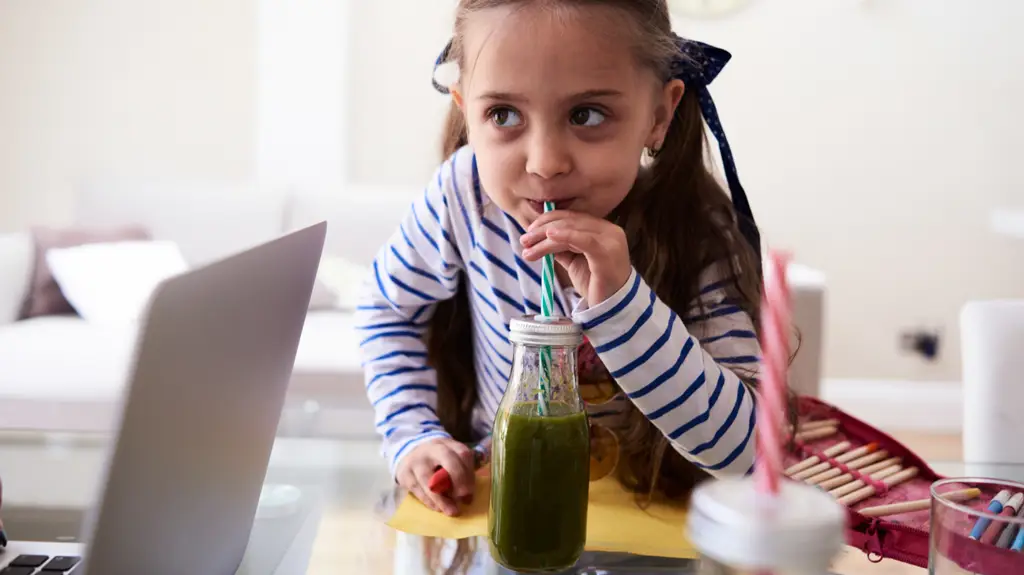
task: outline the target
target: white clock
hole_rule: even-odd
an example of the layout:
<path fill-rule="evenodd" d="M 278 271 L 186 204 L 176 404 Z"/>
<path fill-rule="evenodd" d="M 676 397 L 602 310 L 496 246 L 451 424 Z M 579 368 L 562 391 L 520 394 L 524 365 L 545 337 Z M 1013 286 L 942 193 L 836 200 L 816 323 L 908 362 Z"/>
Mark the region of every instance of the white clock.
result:
<path fill-rule="evenodd" d="M 711 18 L 721 18 L 735 14 L 748 6 L 753 0 L 668 0 L 670 11 L 679 16 L 684 17 Z"/>

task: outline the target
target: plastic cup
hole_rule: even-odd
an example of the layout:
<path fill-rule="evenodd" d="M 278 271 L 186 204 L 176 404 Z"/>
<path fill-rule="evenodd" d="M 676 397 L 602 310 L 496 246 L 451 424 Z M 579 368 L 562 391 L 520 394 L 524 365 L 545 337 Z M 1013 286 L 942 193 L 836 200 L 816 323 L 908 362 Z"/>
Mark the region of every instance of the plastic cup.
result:
<path fill-rule="evenodd" d="M 1003 480 L 979 478 L 948 478 L 934 482 L 930 489 L 931 505 L 929 551 L 929 573 L 933 575 L 1003 575 L 1013 573 L 1024 573 L 1024 552 L 1012 549 L 1015 542 L 1024 547 L 1024 518 L 1018 513 L 1006 515 L 988 510 L 993 499 L 1000 491 L 1007 491 L 1009 496 L 1024 492 L 1024 484 Z M 973 501 L 958 502 L 945 498 L 944 494 L 968 488 L 979 488 L 982 495 Z"/>

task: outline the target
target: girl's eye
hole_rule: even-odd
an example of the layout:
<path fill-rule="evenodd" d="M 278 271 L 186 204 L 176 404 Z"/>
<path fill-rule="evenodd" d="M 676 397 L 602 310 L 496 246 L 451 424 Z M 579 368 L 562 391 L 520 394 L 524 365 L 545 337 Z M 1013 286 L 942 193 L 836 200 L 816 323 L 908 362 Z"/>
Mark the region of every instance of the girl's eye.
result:
<path fill-rule="evenodd" d="M 515 127 L 521 124 L 521 118 L 518 112 L 510 108 L 495 108 L 489 112 L 490 120 L 497 126 L 503 128 L 508 128 Z"/>
<path fill-rule="evenodd" d="M 606 118 L 604 114 L 598 110 L 593 108 L 581 108 L 571 112 L 570 120 L 573 125 L 588 127 L 595 127 L 603 123 Z"/>

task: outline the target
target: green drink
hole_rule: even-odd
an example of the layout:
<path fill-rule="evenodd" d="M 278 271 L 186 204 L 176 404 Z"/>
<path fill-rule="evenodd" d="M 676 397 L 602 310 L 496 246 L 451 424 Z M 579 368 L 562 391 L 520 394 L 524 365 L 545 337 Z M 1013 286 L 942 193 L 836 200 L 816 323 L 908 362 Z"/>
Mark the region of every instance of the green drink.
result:
<path fill-rule="evenodd" d="M 489 543 L 493 559 L 510 570 L 522 573 L 556 572 L 571 568 L 578 560 L 585 546 L 590 474 L 590 443 L 588 422 L 579 393 L 576 375 L 576 349 L 581 339 L 579 326 L 564 318 L 553 319 L 528 317 L 511 321 L 510 339 L 515 343 L 512 374 L 494 421 L 491 465 L 492 485 L 489 513 Z"/>
<path fill-rule="evenodd" d="M 574 565 L 582 552 L 586 538 L 589 478 L 589 443 L 588 424 L 585 414 L 563 404 L 551 402 L 549 416 L 537 416 L 537 403 L 520 403 L 495 424 L 495 441 L 504 444 L 492 459 L 492 488 L 489 519 L 491 552 L 494 559 L 508 568 L 522 572 L 537 572 L 563 570 Z"/>

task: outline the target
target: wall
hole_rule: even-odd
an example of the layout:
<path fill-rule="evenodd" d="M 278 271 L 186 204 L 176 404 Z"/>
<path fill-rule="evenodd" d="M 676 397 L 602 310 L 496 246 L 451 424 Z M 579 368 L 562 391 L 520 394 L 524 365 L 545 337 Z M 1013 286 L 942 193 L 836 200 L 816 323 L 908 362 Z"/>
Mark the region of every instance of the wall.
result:
<path fill-rule="evenodd" d="M 256 60 L 257 64 L 256 111 L 253 120 L 256 124 L 256 177 L 263 184 L 277 188 L 282 186 L 315 189 L 317 193 L 337 194 L 346 180 L 349 77 L 348 78 L 350 11 L 352 0 L 258 0 Z"/>
<path fill-rule="evenodd" d="M 957 313 L 967 298 L 1024 297 L 1024 268 L 1018 265 L 1024 244 L 995 236 L 986 228 L 991 207 L 1020 204 L 1021 177 L 1015 169 L 1022 124 L 1024 42 L 1012 26 L 1024 19 L 1024 4 L 999 1 L 913 0 L 754 0 L 746 11 L 724 20 L 677 22 L 680 32 L 728 47 L 735 58 L 712 88 L 739 163 L 739 169 L 768 243 L 793 250 L 801 261 L 825 271 L 829 280 L 826 374 L 831 377 L 941 380 L 959 378 Z M 433 61 L 449 37 L 454 0 L 331 0 L 330 14 L 340 14 L 337 2 L 348 2 L 348 33 L 345 45 L 330 42 L 321 26 L 315 43 L 294 45 L 299 50 L 343 48 L 349 53 L 341 113 L 319 96 L 315 114 L 293 114 L 302 94 L 295 90 L 259 91 L 258 61 L 268 46 L 257 41 L 259 7 L 287 5 L 279 0 L 138 0 L 4 0 L 0 12 L 0 232 L 36 221 L 60 221 L 71 211 L 74 182 L 93 177 L 245 178 L 268 168 L 274 178 L 298 170 L 361 184 L 421 188 L 435 167 L 446 98 L 434 92 L 429 82 Z M 941 328 L 944 337 L 941 359 L 932 365 L 897 349 L 900 331 L 921 326 Z M 270 146 L 280 134 L 308 134 L 322 144 L 311 154 L 276 155 L 293 148 Z M 317 127 L 316 117 L 349 124 L 346 137 Z M 344 151 L 345 161 L 334 162 L 324 149 Z M 267 104 L 282 114 L 262 124 Z M 335 59 L 325 57 L 316 64 L 327 71 Z M 305 0 L 303 10 L 326 0 Z"/>
<path fill-rule="evenodd" d="M 746 11 L 724 20 L 678 20 L 681 33 L 729 48 L 735 58 L 712 88 L 758 219 L 769 244 L 792 250 L 800 260 L 825 272 L 829 281 L 826 374 L 830 377 L 942 380 L 959 378 L 957 317 L 960 305 L 969 298 L 1024 296 L 1023 243 L 997 238 L 986 228 L 990 208 L 1019 202 L 1024 176 L 1016 169 L 1019 134 L 1024 133 L 1024 78 L 1017 72 L 1024 61 L 1024 43 L 1014 25 L 1024 20 L 1024 4 L 989 0 L 970 2 L 951 0 L 754 0 Z M 429 89 L 429 68 L 451 23 L 432 11 L 449 0 L 361 3 L 356 34 L 362 56 L 353 61 L 355 132 L 366 146 L 353 152 L 355 174 L 360 180 L 423 185 L 437 154 L 438 96 Z M 923 326 L 942 329 L 941 360 L 932 364 L 898 350 L 900 331 Z"/>
<path fill-rule="evenodd" d="M 351 124 L 349 173 L 352 180 L 361 183 L 408 185 L 418 189 L 424 185 L 440 160 L 441 131 L 450 100 L 433 90 L 431 82 L 433 64 L 450 37 L 456 0 L 350 0 L 352 24 L 350 52 L 354 55 L 350 65 L 351 93 L 349 115 Z"/>
<path fill-rule="evenodd" d="M 183 178 L 231 180 L 251 176 L 253 167 L 256 5 L 248 0 L 94 0 L 79 2 L 51 0 L 3 0 L 0 7 L 0 231 L 20 228 L 28 224 L 66 221 L 73 211 L 75 186 L 87 179 Z"/>

